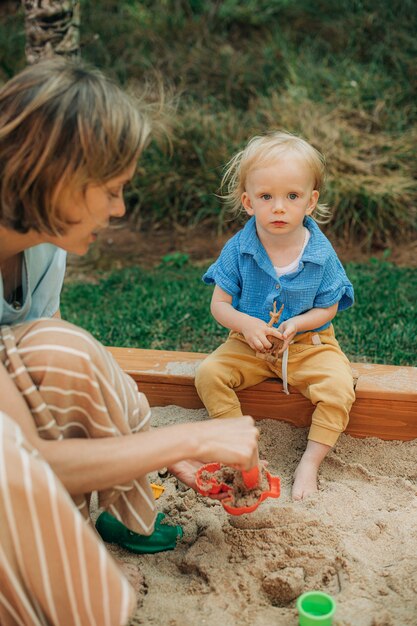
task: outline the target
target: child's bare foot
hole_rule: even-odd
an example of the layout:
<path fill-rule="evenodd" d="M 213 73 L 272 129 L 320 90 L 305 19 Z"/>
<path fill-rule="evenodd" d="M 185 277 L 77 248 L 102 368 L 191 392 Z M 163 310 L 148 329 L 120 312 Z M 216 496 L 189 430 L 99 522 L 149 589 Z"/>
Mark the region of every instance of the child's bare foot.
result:
<path fill-rule="evenodd" d="M 292 496 L 293 500 L 301 500 L 317 492 L 318 488 L 317 482 L 318 472 L 321 463 L 331 448 L 330 446 L 316 442 L 310 440 L 297 468 L 294 475 L 294 481 L 292 491 Z"/>
<path fill-rule="evenodd" d="M 301 500 L 309 496 L 318 491 L 317 479 L 318 471 L 314 464 L 304 460 L 303 462 L 304 456 L 298 466 L 295 472 L 292 490 L 292 500 Z"/>

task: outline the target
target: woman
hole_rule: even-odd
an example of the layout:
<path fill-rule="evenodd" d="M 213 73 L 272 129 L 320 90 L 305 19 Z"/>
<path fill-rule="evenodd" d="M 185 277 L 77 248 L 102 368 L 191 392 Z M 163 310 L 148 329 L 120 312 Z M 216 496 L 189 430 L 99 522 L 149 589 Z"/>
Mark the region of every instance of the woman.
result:
<path fill-rule="evenodd" d="M 131 379 L 122 372 L 106 350 L 86 332 L 59 319 L 59 296 L 65 269 L 65 252 L 84 254 L 111 218 L 124 215 L 123 189 L 135 173 L 136 162 L 149 138 L 151 124 L 135 102 L 99 72 L 60 60 L 44 61 L 19 73 L 0 90 L 0 428 L 0 582 L 0 624 L 125 624 L 134 607 L 134 593 L 80 513 L 88 520 L 90 493 L 98 490 L 100 504 L 128 527 L 133 542 L 153 533 L 156 509 L 146 474 L 165 465 L 186 484 L 194 486 L 194 471 L 202 461 L 217 461 L 249 469 L 257 457 L 257 431 L 251 418 L 185 424 L 150 430 L 150 407 Z"/>

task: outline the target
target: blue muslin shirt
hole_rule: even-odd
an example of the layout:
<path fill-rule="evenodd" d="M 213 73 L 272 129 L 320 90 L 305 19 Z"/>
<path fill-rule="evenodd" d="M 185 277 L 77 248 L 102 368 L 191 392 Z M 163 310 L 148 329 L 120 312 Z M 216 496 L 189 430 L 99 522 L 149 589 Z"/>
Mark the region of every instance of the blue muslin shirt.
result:
<path fill-rule="evenodd" d="M 22 283 L 23 297 L 22 306 L 18 311 L 4 300 L 3 287 L 3 282 L 0 277 L 0 325 L 12 325 L 45 317 L 52 317 L 59 309 L 60 295 L 65 274 L 66 260 L 66 252 L 54 245 L 45 243 L 34 246 L 25 250 L 23 254 L 22 273 Z"/>
<path fill-rule="evenodd" d="M 205 284 L 216 284 L 232 297 L 232 305 L 236 310 L 269 322 L 274 300 L 278 309 L 284 304 L 283 312 L 279 323 L 314 308 L 327 308 L 337 303 L 339 312 L 353 305 L 354 295 L 353 288 L 338 257 L 330 242 L 311 217 L 304 218 L 304 226 L 310 231 L 310 238 L 300 260 L 298 269 L 292 273 L 278 277 L 266 251 L 257 235 L 255 218 L 251 217 L 244 227 L 226 243 L 218 258 L 202 277 Z M 329 322 L 315 330 L 323 330 L 332 324 Z"/>

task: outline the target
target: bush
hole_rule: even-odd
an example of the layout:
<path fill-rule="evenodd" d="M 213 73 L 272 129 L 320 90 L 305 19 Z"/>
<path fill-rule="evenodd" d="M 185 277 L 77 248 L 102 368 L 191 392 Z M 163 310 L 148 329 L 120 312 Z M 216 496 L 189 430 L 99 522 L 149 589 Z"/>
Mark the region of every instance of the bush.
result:
<path fill-rule="evenodd" d="M 215 231 L 226 227 L 227 217 L 216 195 L 224 163 L 254 135 L 277 127 L 301 134 L 325 154 L 328 162 L 328 184 L 323 200 L 334 208 L 334 219 L 326 230 L 344 241 L 358 240 L 373 248 L 415 237 L 417 190 L 414 164 L 416 159 L 417 80 L 415 72 L 417 17 L 413 0 L 314 0 L 221 0 L 104 0 L 100 3 L 84 0 L 81 7 L 83 57 L 116 77 L 123 84 L 159 77 L 180 95 L 170 156 L 155 142 L 143 156 L 137 176 L 126 198 L 134 223 L 144 225 L 186 225 L 204 221 L 211 223 Z M 0 66 L 4 79 L 23 65 L 23 24 L 21 16 L 9 21 L 0 42 Z"/>

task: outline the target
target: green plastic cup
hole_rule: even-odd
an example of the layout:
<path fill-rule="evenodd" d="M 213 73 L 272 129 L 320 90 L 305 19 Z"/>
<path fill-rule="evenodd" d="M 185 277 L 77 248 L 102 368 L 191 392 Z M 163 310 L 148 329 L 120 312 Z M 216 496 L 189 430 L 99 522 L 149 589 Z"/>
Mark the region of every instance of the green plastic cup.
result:
<path fill-rule="evenodd" d="M 332 597 L 325 593 L 318 591 L 309 591 L 298 597 L 296 605 L 299 613 L 299 626 L 332 626 L 333 618 L 336 608 L 336 602 Z"/>

